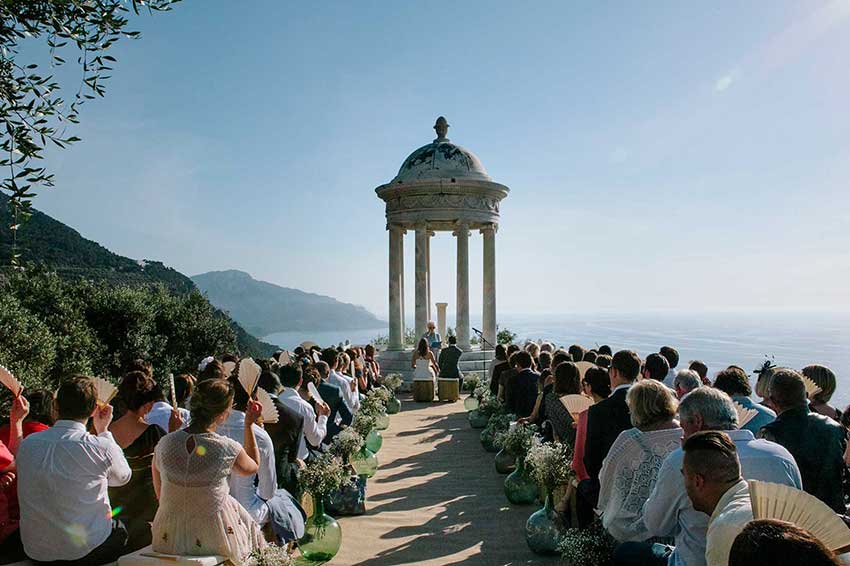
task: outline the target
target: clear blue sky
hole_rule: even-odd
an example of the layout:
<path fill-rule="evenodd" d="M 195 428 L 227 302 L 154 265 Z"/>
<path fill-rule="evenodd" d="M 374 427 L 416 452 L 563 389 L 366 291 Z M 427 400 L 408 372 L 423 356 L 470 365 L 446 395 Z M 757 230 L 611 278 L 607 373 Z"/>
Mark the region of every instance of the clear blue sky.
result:
<path fill-rule="evenodd" d="M 136 20 L 144 38 L 118 46 L 119 63 L 106 98 L 87 107 L 77 134 L 85 140 L 68 151 L 50 154 L 59 187 L 39 197 L 35 205 L 122 255 L 161 260 L 187 274 L 234 267 L 271 282 L 326 294 L 386 314 L 387 245 L 382 206 L 373 189 L 392 178 L 410 151 L 433 139 L 433 119 L 444 114 L 452 126 L 448 137 L 478 154 L 493 179 L 510 187 L 497 240 L 499 311 L 521 313 L 613 310 L 850 308 L 850 71 L 850 2 L 492 2 L 308 2 L 187 0 L 172 12 Z M 432 245 L 433 298 L 454 304 L 454 240 L 440 233 Z M 481 238 L 471 239 L 471 310 L 480 312 Z M 408 311 L 412 313 L 412 233 L 406 240 Z"/>

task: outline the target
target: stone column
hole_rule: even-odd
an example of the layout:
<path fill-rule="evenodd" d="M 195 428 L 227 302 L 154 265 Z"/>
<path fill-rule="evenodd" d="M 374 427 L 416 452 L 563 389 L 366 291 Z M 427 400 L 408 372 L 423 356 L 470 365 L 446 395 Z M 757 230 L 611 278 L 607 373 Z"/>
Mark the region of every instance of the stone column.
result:
<path fill-rule="evenodd" d="M 429 272 L 430 266 L 428 260 L 428 228 L 423 224 L 416 225 L 415 238 L 415 333 L 417 341 L 425 333 L 428 320 L 428 288 Z"/>
<path fill-rule="evenodd" d="M 388 226 L 389 234 L 389 341 L 388 350 L 400 350 L 404 349 L 403 340 L 404 327 L 403 318 L 403 255 L 403 229 L 397 225 Z"/>
<path fill-rule="evenodd" d="M 449 303 L 441 302 L 436 303 L 437 315 L 437 330 L 441 338 L 444 345 L 447 343 L 446 330 L 446 310 Z"/>
<path fill-rule="evenodd" d="M 458 342 L 458 347 L 465 351 L 470 350 L 469 288 L 469 225 L 462 222 L 454 233 L 457 239 L 456 270 L 456 325 L 455 330 Z"/>
<path fill-rule="evenodd" d="M 431 281 L 430 262 L 430 245 L 431 239 L 435 234 L 435 232 L 429 230 L 427 233 L 426 246 L 426 252 L 428 269 L 427 278 L 427 320 L 429 321 L 433 320 L 432 309 Z"/>
<path fill-rule="evenodd" d="M 495 345 L 496 341 L 496 296 L 495 241 L 496 225 L 490 225 L 480 229 L 483 236 L 483 330 L 484 337 L 490 344 Z"/>

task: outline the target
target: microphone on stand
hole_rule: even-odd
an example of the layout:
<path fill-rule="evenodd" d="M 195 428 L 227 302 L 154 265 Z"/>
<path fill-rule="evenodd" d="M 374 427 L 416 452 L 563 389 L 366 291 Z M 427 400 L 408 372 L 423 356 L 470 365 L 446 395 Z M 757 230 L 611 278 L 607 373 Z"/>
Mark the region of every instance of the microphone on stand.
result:
<path fill-rule="evenodd" d="M 481 335 L 484 333 L 473 326 L 472 329 L 476 334 Z"/>

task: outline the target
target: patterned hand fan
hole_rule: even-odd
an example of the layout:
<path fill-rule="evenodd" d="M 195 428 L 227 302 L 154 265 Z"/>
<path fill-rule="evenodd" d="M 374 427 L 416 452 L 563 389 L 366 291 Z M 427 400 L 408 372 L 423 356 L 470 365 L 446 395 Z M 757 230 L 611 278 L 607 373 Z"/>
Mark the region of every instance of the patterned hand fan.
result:
<path fill-rule="evenodd" d="M 758 411 L 755 409 L 746 408 L 737 401 L 733 401 L 733 404 L 737 413 L 738 421 L 738 429 L 742 428 L 758 414 Z"/>
<path fill-rule="evenodd" d="M 279 418 L 278 410 L 275 406 L 269 393 L 259 386 L 256 390 L 257 401 L 262 405 L 261 422 L 266 423 L 273 424 L 278 422 Z"/>
<path fill-rule="evenodd" d="M 173 373 L 169 373 L 168 378 L 169 379 L 170 397 L 172 408 L 176 409 L 177 407 L 176 392 Z"/>
<path fill-rule="evenodd" d="M 311 397 L 315 400 L 316 403 L 324 403 L 320 395 L 316 386 L 312 382 L 308 382 L 307 388 L 310 393 Z"/>
<path fill-rule="evenodd" d="M 233 372 L 236 368 L 236 363 L 231 361 L 227 361 L 229 362 L 224 362 L 223 365 L 225 372 L 225 378 L 229 378 L 232 374 Z"/>
<path fill-rule="evenodd" d="M 0 383 L 11 391 L 16 398 L 21 394 L 23 387 L 19 380 L 4 366 L 0 366 Z"/>
<path fill-rule="evenodd" d="M 774 519 L 789 522 L 810 532 L 826 546 L 838 554 L 844 553 L 850 546 L 850 529 L 838 515 L 824 503 L 815 497 L 803 491 L 784 485 L 753 480 L 748 482 L 754 519 Z"/>
<path fill-rule="evenodd" d="M 593 405 L 593 400 L 583 395 L 575 394 L 560 396 L 560 401 L 573 417 L 573 420 L 577 422 L 580 413 L 586 410 Z"/>
<path fill-rule="evenodd" d="M 291 359 L 290 354 L 286 351 L 282 351 L 279 356 L 278 362 L 281 366 L 285 365 L 289 365 L 291 363 Z"/>
<path fill-rule="evenodd" d="M 108 405 L 117 393 L 117 389 L 113 384 L 106 380 L 95 376 L 92 380 L 94 382 L 96 391 L 97 404 L 102 407 Z"/>
<path fill-rule="evenodd" d="M 245 358 L 240 361 L 239 367 L 238 378 L 240 383 L 249 396 L 252 396 L 259 380 L 261 369 L 259 365 L 251 358 Z"/>
<path fill-rule="evenodd" d="M 807 397 L 810 399 L 822 391 L 821 387 L 820 387 L 810 378 L 806 376 L 802 376 L 802 379 L 805 386 Z"/>
<path fill-rule="evenodd" d="M 580 361 L 575 363 L 579 371 L 580 376 L 580 380 L 583 380 L 586 372 L 590 368 L 596 365 L 587 361 Z"/>

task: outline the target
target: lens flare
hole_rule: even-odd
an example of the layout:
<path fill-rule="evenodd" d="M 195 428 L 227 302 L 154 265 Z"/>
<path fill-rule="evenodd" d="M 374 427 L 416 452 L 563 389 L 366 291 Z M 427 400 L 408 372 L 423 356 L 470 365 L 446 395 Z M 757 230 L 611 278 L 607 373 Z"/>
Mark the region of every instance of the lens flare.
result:
<path fill-rule="evenodd" d="M 199 456 L 205 456 L 206 452 L 206 447 L 201 445 L 198 445 L 196 449 L 196 454 Z"/>
<path fill-rule="evenodd" d="M 123 507 L 119 506 L 115 506 L 108 515 L 108 518 L 113 518 L 123 511 Z"/>

